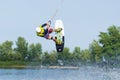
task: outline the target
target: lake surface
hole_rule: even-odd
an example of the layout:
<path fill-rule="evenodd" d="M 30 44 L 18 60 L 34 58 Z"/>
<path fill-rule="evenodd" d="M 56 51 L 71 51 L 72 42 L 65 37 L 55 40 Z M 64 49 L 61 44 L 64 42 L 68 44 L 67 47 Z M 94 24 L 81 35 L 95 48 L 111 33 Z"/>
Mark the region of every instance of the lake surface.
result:
<path fill-rule="evenodd" d="M 67 70 L 63 69 L 0 69 L 0 80 L 120 80 L 120 69 L 112 69 L 106 70 L 108 71 L 101 69 L 103 68 L 91 67 L 80 67 L 79 69 L 75 70 L 65 69 Z"/>

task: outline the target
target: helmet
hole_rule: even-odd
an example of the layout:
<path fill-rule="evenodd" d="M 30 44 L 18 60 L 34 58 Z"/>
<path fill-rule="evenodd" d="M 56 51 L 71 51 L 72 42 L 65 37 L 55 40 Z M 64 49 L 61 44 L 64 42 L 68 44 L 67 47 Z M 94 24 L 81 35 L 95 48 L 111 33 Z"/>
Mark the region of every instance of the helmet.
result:
<path fill-rule="evenodd" d="M 41 32 L 41 31 L 40 27 L 37 27 L 36 30 L 36 32 Z"/>

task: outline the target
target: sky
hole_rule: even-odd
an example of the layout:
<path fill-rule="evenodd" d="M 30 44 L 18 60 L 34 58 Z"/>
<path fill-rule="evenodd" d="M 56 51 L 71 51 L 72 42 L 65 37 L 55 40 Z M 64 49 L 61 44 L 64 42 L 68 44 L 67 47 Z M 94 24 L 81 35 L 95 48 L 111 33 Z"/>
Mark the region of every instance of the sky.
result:
<path fill-rule="evenodd" d="M 0 43 L 7 41 L 5 40 L 13 41 L 15 46 L 15 42 L 19 36 L 24 37 L 29 44 L 35 43 L 41 43 L 43 51 L 50 51 L 55 50 L 55 44 L 53 41 L 47 40 L 43 38 L 36 36 L 35 28 L 48 21 L 55 13 L 56 9 L 60 8 L 54 19 L 51 26 L 54 27 L 55 21 L 55 20 L 60 19 L 62 20 L 64 25 L 65 31 L 65 47 L 66 47 L 70 48 L 71 52 L 77 46 L 81 48 L 82 49 L 88 49 L 93 40 L 97 40 L 99 39 L 98 34 L 99 36 L 100 32 L 106 32 L 109 26 L 116 25 L 116 26 L 120 26 L 120 0 L 63 0 L 63 4 L 61 4 L 61 0 L 0 0 Z"/>

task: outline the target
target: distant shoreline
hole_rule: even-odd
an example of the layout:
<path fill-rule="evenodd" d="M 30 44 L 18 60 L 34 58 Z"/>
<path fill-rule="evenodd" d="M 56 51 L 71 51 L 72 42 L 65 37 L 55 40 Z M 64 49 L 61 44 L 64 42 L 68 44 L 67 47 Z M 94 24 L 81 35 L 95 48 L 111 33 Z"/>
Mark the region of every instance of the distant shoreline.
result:
<path fill-rule="evenodd" d="M 11 66 L 0 66 L 1 70 L 2 68 L 6 69 L 10 69 L 8 68 L 13 69 L 75 69 L 73 70 L 79 69 L 79 67 L 71 66 L 28 66 L 22 65 L 20 66 L 15 65 Z"/>
<path fill-rule="evenodd" d="M 47 65 L 47 66 L 42 65 L 41 66 L 39 62 L 32 62 L 34 63 L 30 62 L 26 62 L 22 61 L 24 62 L 20 61 L 22 62 L 18 61 L 0 61 L 0 68 L 3 69 L 79 69 L 79 67 L 75 66 L 57 66 L 59 65 L 51 66 Z"/>
<path fill-rule="evenodd" d="M 51 66 L 45 67 L 47 66 L 43 66 L 40 68 L 44 68 L 55 69 L 79 69 L 79 67 L 71 66 Z"/>

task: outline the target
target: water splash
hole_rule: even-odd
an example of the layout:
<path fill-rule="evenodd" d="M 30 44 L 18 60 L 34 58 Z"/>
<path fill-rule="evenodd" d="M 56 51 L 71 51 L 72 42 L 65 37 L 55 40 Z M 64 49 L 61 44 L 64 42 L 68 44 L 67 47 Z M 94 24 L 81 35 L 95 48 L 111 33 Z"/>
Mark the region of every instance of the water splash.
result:
<path fill-rule="evenodd" d="M 75 70 L 69 69 L 0 69 L 0 80 L 120 80 L 120 70 L 119 68 L 109 69 L 107 71 L 101 68 L 97 67 L 85 66 L 84 66 L 80 67 L 81 68 Z"/>

